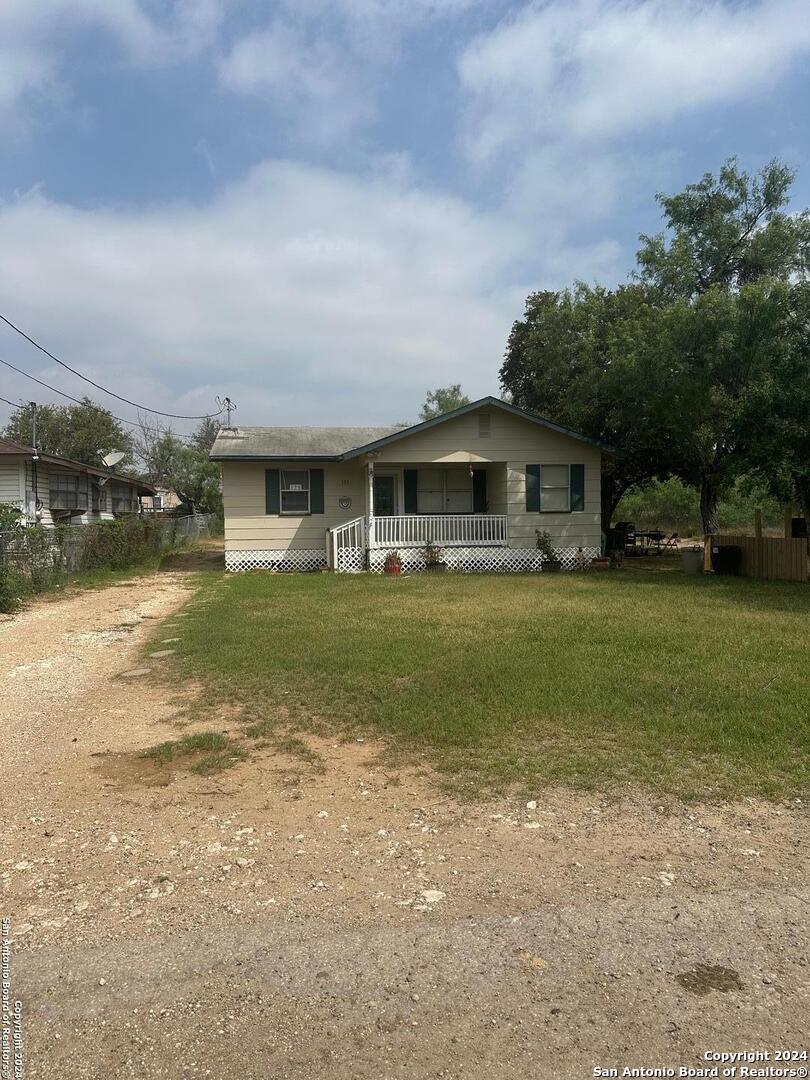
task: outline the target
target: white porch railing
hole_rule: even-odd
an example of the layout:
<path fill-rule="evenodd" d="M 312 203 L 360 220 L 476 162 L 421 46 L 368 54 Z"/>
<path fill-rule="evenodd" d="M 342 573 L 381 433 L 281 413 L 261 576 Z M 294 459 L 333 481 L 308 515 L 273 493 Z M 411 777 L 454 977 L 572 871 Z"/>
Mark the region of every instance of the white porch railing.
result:
<path fill-rule="evenodd" d="M 431 515 L 409 514 L 410 515 L 380 516 L 374 518 L 373 540 L 370 546 L 376 548 L 423 546 L 429 541 L 439 546 L 508 546 L 507 515 L 487 514 L 469 514 Z"/>
<path fill-rule="evenodd" d="M 365 517 L 359 517 L 348 522 L 342 524 L 328 531 L 328 542 L 327 549 L 329 557 L 328 564 L 334 570 L 359 570 L 363 569 L 365 557 L 367 530 Z"/>

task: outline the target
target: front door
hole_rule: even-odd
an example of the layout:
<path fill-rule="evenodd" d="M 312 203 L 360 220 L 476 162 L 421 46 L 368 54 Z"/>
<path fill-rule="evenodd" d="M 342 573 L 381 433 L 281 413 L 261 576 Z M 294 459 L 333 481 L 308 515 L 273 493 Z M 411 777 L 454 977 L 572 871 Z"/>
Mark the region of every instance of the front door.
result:
<path fill-rule="evenodd" d="M 396 476 L 391 474 L 375 474 L 373 483 L 374 505 L 374 515 L 378 517 L 396 515 Z"/>

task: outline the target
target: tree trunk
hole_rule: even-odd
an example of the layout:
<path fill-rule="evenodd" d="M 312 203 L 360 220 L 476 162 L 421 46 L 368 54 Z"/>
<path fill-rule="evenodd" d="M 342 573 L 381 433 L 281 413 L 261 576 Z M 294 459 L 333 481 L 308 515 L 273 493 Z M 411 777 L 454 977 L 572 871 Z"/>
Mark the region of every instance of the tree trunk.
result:
<path fill-rule="evenodd" d="M 794 474 L 793 483 L 795 495 L 801 512 L 806 516 L 810 515 L 810 474 Z"/>
<path fill-rule="evenodd" d="M 612 524 L 612 517 L 621 498 L 627 489 L 626 485 L 619 483 L 615 477 L 603 471 L 601 481 L 601 529 L 603 533 L 607 534 Z"/>
<path fill-rule="evenodd" d="M 706 473 L 701 479 L 700 496 L 700 511 L 704 535 L 713 535 L 718 531 L 717 508 L 719 500 L 719 489 L 714 476 Z"/>

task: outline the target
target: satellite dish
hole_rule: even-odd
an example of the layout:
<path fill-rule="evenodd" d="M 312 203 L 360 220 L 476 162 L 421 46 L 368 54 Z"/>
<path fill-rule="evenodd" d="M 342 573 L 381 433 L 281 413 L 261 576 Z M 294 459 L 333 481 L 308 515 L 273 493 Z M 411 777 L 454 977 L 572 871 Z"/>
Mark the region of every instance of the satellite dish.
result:
<path fill-rule="evenodd" d="M 102 462 L 105 467 L 112 469 L 125 458 L 126 454 L 125 452 L 113 451 L 103 457 Z"/>

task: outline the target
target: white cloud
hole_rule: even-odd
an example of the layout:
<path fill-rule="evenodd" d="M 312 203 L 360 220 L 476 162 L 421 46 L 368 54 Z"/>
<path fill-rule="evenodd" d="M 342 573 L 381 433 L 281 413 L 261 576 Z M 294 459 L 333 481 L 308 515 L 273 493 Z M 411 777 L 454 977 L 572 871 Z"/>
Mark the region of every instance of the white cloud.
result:
<path fill-rule="evenodd" d="M 129 61 L 138 64 L 151 64 L 169 61 L 198 52 L 213 41 L 223 16 L 222 0 L 176 0 L 164 8 L 161 21 L 152 18 L 141 0 L 2 0 L 0 7 L 0 121 L 22 124 L 26 118 L 25 107 L 30 102 L 69 93 L 62 81 L 62 66 L 70 43 L 87 30 L 103 30 L 117 44 Z"/>
<path fill-rule="evenodd" d="M 395 57 L 397 47 L 407 34 L 432 21 L 456 16 L 483 0 L 284 0 L 279 14 L 266 25 L 237 39 L 219 62 L 220 80 L 228 90 L 264 97 L 295 127 L 296 135 L 305 142 L 334 143 L 376 116 L 379 87 Z"/>
<path fill-rule="evenodd" d="M 474 161 L 486 162 L 541 140 L 602 139 L 637 133 L 691 109 L 751 98 L 769 87 L 810 48 L 810 8 L 805 0 L 767 0 L 741 5 L 709 0 L 554 0 L 546 4 L 530 4 L 469 44 L 459 61 L 459 75 L 469 103 L 466 146 Z"/>
<path fill-rule="evenodd" d="M 413 415 L 427 387 L 460 380 L 473 395 L 496 391 L 499 363 L 512 319 L 520 312 L 529 283 L 515 280 L 513 263 L 527 254 L 533 241 L 502 217 L 477 211 L 461 200 L 419 189 L 404 175 L 372 175 L 362 178 L 279 161 L 263 165 L 204 207 L 172 206 L 136 211 L 79 209 L 49 201 L 40 191 L 0 206 L 0 289 L 8 314 L 65 359 L 125 395 L 183 412 L 209 406 L 214 393 L 228 393 L 238 402 L 242 422 L 386 422 Z M 2 335 L 4 356 L 72 393 L 83 386 L 62 370 L 42 367 L 42 358 L 7 332 Z M 31 396 L 33 389 L 4 370 L 0 376 L 4 397 Z"/>
<path fill-rule="evenodd" d="M 220 74 L 223 84 L 230 90 L 267 96 L 288 116 L 292 115 L 299 126 L 299 136 L 309 141 L 324 143 L 337 141 L 373 114 L 368 90 L 357 76 L 345 49 L 325 39 L 314 39 L 297 27 L 278 20 L 264 29 L 250 34 L 239 41 L 221 63 Z"/>

